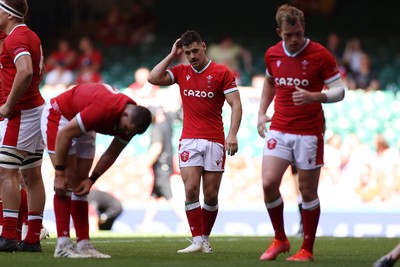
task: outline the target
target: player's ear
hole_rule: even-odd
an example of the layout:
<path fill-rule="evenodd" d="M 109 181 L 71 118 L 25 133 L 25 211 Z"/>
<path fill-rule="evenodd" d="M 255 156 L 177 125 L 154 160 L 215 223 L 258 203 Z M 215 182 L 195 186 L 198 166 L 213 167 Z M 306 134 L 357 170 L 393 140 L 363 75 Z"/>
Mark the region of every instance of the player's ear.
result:
<path fill-rule="evenodd" d="M 282 38 L 281 34 L 281 30 L 278 28 L 276 28 L 276 32 L 279 37 Z"/>

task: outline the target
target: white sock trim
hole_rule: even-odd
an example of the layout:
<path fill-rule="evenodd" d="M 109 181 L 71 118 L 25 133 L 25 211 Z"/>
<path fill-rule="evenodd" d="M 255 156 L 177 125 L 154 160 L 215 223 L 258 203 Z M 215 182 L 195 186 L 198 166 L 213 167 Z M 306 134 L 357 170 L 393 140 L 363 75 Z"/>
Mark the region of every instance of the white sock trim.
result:
<path fill-rule="evenodd" d="M 185 205 L 185 211 L 188 211 L 196 209 L 200 207 L 200 203 L 199 201 L 195 201 L 197 202 L 187 203 Z"/>
<path fill-rule="evenodd" d="M 265 204 L 266 208 L 269 209 L 277 207 L 283 203 L 283 200 L 281 196 L 280 195 L 277 199 L 272 202 L 266 203 Z"/>
<path fill-rule="evenodd" d="M 73 193 L 72 192 L 71 199 L 73 201 L 88 201 L 88 197 L 87 195 L 83 196 L 78 196 Z"/>
<path fill-rule="evenodd" d="M 207 210 L 208 211 L 217 211 L 219 207 L 218 202 L 215 206 L 211 206 L 207 204 L 204 202 L 203 205 L 203 209 Z"/>
<path fill-rule="evenodd" d="M 302 209 L 307 210 L 312 210 L 316 208 L 320 205 L 319 199 L 318 198 L 310 202 L 303 202 L 302 205 Z"/>

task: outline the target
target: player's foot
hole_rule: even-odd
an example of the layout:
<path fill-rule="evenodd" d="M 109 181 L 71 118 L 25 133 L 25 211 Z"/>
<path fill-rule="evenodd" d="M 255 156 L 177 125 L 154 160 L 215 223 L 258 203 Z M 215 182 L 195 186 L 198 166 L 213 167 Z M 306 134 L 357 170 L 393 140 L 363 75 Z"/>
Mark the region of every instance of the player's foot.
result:
<path fill-rule="evenodd" d="M 0 237 L 0 252 L 13 252 L 17 250 L 17 243 L 16 239 L 7 239 L 1 236 Z"/>
<path fill-rule="evenodd" d="M 213 251 L 211 246 L 209 242 L 207 241 L 203 241 L 202 250 L 202 252 L 207 253 L 212 253 Z"/>
<path fill-rule="evenodd" d="M 49 232 L 50 231 L 46 230 L 48 229 L 43 226 L 40 233 L 40 240 L 42 240 L 46 239 L 50 237 Z"/>
<path fill-rule="evenodd" d="M 56 246 L 56 248 L 54 253 L 54 257 L 57 258 L 88 258 L 87 256 L 83 255 L 80 254 L 76 249 L 71 242 L 67 242 L 67 243 L 59 245 L 58 243 Z"/>
<path fill-rule="evenodd" d="M 39 240 L 36 244 L 28 244 L 23 241 L 21 241 L 21 242 L 17 244 L 17 252 L 42 252 L 42 248 Z"/>
<path fill-rule="evenodd" d="M 275 260 L 277 256 L 281 253 L 286 253 L 290 251 L 290 244 L 288 240 L 287 239 L 283 241 L 282 240 L 274 239 L 273 242 L 265 252 L 260 256 L 260 260 L 266 261 L 269 260 Z"/>
<path fill-rule="evenodd" d="M 300 249 L 297 253 L 292 256 L 287 258 L 286 261 L 290 261 L 303 262 L 314 261 L 313 254 L 304 249 Z"/>
<path fill-rule="evenodd" d="M 46 239 L 50 237 L 49 232 L 43 225 L 40 233 L 40 240 L 42 240 Z M 27 234 L 28 229 L 28 225 L 27 224 L 23 224 L 22 229 L 21 237 L 23 241 L 24 240 Z"/>
<path fill-rule="evenodd" d="M 189 239 L 188 239 L 191 243 L 192 244 L 183 249 L 176 251 L 179 253 L 188 253 L 203 252 L 203 242 L 200 241 L 196 242 Z"/>
<path fill-rule="evenodd" d="M 396 262 L 397 261 L 393 259 L 389 256 L 386 256 L 386 255 L 382 257 L 373 264 L 373 267 L 393 267 Z"/>
<path fill-rule="evenodd" d="M 100 252 L 95 249 L 90 243 L 88 240 L 83 240 L 79 242 L 81 244 L 78 244 L 78 249 L 77 249 L 80 254 L 92 258 L 111 258 L 111 256 Z"/>

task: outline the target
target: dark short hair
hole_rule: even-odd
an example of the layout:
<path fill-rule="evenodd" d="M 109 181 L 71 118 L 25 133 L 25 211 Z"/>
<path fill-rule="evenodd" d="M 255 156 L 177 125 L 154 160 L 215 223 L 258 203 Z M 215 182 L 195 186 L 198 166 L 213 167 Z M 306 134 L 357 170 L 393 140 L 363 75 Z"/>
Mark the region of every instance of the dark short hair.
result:
<path fill-rule="evenodd" d="M 135 124 L 137 134 L 143 134 L 147 129 L 151 123 L 152 121 L 152 116 L 150 111 L 146 107 L 140 106 L 136 106 L 132 109 L 131 116 L 131 123 Z"/>
<path fill-rule="evenodd" d="M 5 0 L 4 2 L 15 10 L 22 14 L 24 16 L 26 16 L 28 12 L 28 8 L 29 8 L 28 4 L 26 0 Z"/>
<path fill-rule="evenodd" d="M 200 34 L 193 30 L 189 30 L 182 34 L 182 35 L 180 39 L 183 46 L 187 46 L 195 42 L 199 44 L 200 44 L 203 42 L 201 37 Z"/>

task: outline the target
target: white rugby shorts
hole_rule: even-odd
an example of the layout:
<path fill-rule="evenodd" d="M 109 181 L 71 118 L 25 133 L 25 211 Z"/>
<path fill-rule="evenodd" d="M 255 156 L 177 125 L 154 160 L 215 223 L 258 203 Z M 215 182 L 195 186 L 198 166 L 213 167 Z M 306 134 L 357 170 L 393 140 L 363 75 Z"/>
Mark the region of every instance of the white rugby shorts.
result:
<path fill-rule="evenodd" d="M 297 166 L 297 168 L 304 170 L 311 170 L 323 166 L 323 151 L 324 145 L 322 135 L 320 139 L 314 135 L 301 135 L 285 133 L 274 130 L 271 130 L 266 133 L 265 143 L 263 151 L 263 156 L 275 156 L 289 161 Z"/>
<path fill-rule="evenodd" d="M 41 128 L 44 141 L 49 154 L 54 154 L 55 142 L 58 131 L 67 125 L 68 121 L 64 116 L 60 116 L 56 122 L 53 117 L 53 123 L 48 123 L 50 114 L 49 111 L 51 108 L 51 104 L 48 103 L 44 109 L 41 121 Z M 79 137 L 73 139 L 69 151 L 69 155 L 75 155 L 78 157 L 86 159 L 93 159 L 95 155 L 96 137 L 96 132 L 90 131 L 85 134 Z"/>
<path fill-rule="evenodd" d="M 179 146 L 179 168 L 198 166 L 202 166 L 205 171 L 224 171 L 225 157 L 225 152 L 224 147 L 222 144 L 210 141 L 203 139 L 181 139 Z"/>
<path fill-rule="evenodd" d="M 43 109 L 45 105 L 27 110 L 16 111 L 10 119 L 5 119 L 2 123 L 0 132 L 1 140 L 1 146 L 7 148 L 12 149 L 16 149 L 22 151 L 26 151 L 32 153 L 43 150 L 45 146 L 42 137 L 40 127 L 40 120 Z"/>

